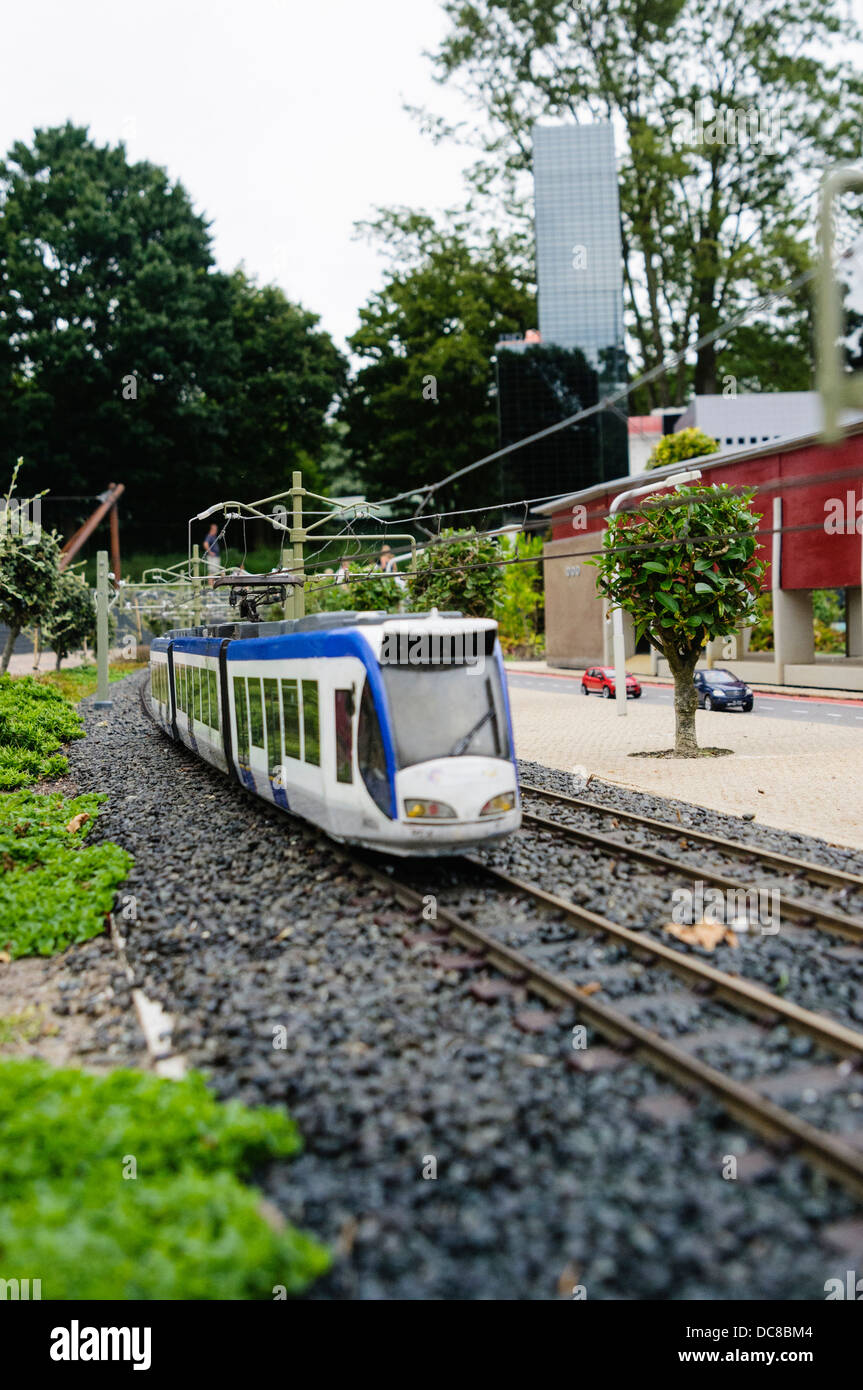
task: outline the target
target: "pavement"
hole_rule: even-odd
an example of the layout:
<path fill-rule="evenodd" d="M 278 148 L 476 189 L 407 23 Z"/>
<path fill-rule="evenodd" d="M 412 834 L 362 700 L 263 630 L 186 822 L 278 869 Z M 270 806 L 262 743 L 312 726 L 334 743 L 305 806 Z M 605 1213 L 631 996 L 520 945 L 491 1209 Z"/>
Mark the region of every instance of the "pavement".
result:
<path fill-rule="evenodd" d="M 43 674 L 56 670 L 56 655 L 49 650 L 43 650 L 40 655 L 38 668 L 34 668 L 34 659 L 32 651 L 16 652 L 11 656 L 8 671 L 9 675 L 24 675 Z M 86 656 L 81 652 L 69 655 L 63 659 L 62 668 L 66 669 L 84 664 L 95 664 L 95 655 Z"/>
<path fill-rule="evenodd" d="M 507 662 L 507 669 L 517 756 L 571 772 L 574 767 L 626 787 L 672 797 L 731 814 L 752 815 L 763 824 L 823 838 L 832 843 L 863 850 L 863 701 L 852 696 L 811 699 L 786 690 L 756 696 L 753 714 L 699 710 L 695 718 L 699 744 L 732 749 L 734 756 L 706 759 L 666 759 L 628 756 L 636 752 L 658 752 L 673 746 L 674 724 L 671 685 L 651 678 L 639 700 L 628 700 L 626 718 L 617 716 L 615 701 L 581 694 L 580 672 L 553 672 L 542 663 Z"/>

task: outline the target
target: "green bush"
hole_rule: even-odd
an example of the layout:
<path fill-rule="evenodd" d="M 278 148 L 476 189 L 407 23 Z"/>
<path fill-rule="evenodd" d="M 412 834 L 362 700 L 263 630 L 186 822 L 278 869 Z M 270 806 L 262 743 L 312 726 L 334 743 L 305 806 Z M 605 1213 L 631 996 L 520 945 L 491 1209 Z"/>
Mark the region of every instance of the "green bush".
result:
<path fill-rule="evenodd" d="M 58 794 L 44 795 L 20 790 L 0 797 L 0 865 L 3 871 L 3 893 L 0 899 L 0 947 L 15 957 L 32 954 L 49 955 L 101 933 L 105 916 L 113 906 L 117 886 L 127 875 L 133 861 L 128 853 L 112 843 L 85 844 L 105 797 L 91 792 L 68 800 Z"/>
<path fill-rule="evenodd" d="M 0 672 L 5 674 L 19 633 L 25 628 L 41 621 L 48 613 L 55 599 L 59 577 L 60 543 L 56 535 L 35 524 L 31 525 L 22 520 L 20 527 L 3 527 L 0 531 L 0 621 L 8 625 L 9 635 L 0 660 Z M 9 507 L 22 461 L 18 459 L 5 501 Z M 22 502 L 21 509 L 26 512 L 26 505 Z"/>
<path fill-rule="evenodd" d="M 361 611 L 376 611 L 393 612 L 397 610 L 405 592 L 393 577 L 375 569 L 357 570 L 354 582 L 335 584 L 333 575 L 321 575 L 307 582 L 305 594 L 307 612 Z"/>
<path fill-rule="evenodd" d="M 459 610 L 466 616 L 495 618 L 502 594 L 504 578 L 500 561 L 505 558 L 500 540 L 496 537 L 484 536 L 472 530 L 461 532 L 447 530 L 442 533 L 443 544 L 430 545 L 419 555 L 415 571 L 407 580 L 413 609 L 437 608 L 442 611 Z"/>
<path fill-rule="evenodd" d="M 55 653 L 59 670 L 63 658 L 83 647 L 85 642 L 96 643 L 96 610 L 90 590 L 80 577 L 68 571 L 62 571 L 59 576 L 52 606 L 41 624 L 43 644 Z"/>
<path fill-rule="evenodd" d="M 650 470 L 663 467 L 692 458 L 697 458 L 718 451 L 720 442 L 697 428 L 689 427 L 664 436 L 655 445 L 645 467 Z"/>
<path fill-rule="evenodd" d="M 63 743 L 83 737 L 84 733 L 78 714 L 57 690 L 30 677 L 13 678 L 8 676 L 0 676 L 0 791 L 28 785 L 43 776 L 60 776 L 67 770 L 67 759 L 61 755 L 55 756 Z"/>
<path fill-rule="evenodd" d="M 302 1145 L 295 1124 L 283 1111 L 250 1109 L 235 1102 L 220 1105 L 195 1073 L 179 1083 L 123 1069 L 100 1078 L 75 1070 L 52 1070 L 40 1061 L 0 1062 L 0 1269 L 5 1277 L 41 1279 L 45 1299 L 270 1299 L 277 1284 L 296 1294 L 328 1268 L 329 1254 L 303 1233 L 266 1217 L 257 1191 L 239 1180 L 267 1161 L 296 1155 Z M 126 1176 L 130 1160 L 135 1159 L 135 1177 Z"/>
<path fill-rule="evenodd" d="M 544 648 L 544 581 L 542 559 L 543 537 L 519 534 L 512 558 L 518 561 L 532 561 L 532 563 L 511 563 L 504 568 L 503 595 L 498 616 L 500 643 L 505 652 L 525 648 L 535 656 Z"/>

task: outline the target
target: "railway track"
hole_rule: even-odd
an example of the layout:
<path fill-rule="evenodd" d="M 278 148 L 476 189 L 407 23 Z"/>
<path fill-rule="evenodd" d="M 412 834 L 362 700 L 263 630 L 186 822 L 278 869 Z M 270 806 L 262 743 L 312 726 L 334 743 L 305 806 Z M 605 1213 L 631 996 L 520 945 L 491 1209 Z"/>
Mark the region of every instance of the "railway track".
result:
<path fill-rule="evenodd" d="M 566 812 L 583 811 L 642 826 L 679 844 L 681 840 L 703 845 L 726 856 L 748 861 L 756 872 L 762 866 L 778 870 L 788 877 L 810 879 L 822 886 L 844 891 L 863 890 L 862 876 L 743 843 L 588 800 L 549 791 L 531 784 L 521 783 L 522 795 L 546 800 Z M 706 864 L 692 864 L 642 845 L 632 845 L 614 836 L 541 815 L 523 807 L 523 823 L 540 830 L 551 832 L 617 857 L 624 856 L 666 873 L 708 884 L 728 893 L 746 895 L 753 885 L 736 880 Z M 784 892 L 780 911 L 788 918 L 801 924 L 838 935 L 859 945 L 863 943 L 863 919 L 827 903 Z"/>
<path fill-rule="evenodd" d="M 633 963 L 650 962 L 650 971 L 661 970 L 688 981 L 695 1014 L 707 1012 L 712 1016 L 676 1038 L 665 1034 L 675 1026 L 674 1009 L 657 1027 L 649 1027 L 634 1015 L 646 1008 L 662 1014 L 666 1004 L 679 1005 L 679 997 L 670 991 L 646 992 L 638 999 L 628 990 L 621 999 L 606 1003 L 603 971 L 590 959 L 586 980 L 538 962 L 530 950 L 511 945 L 498 931 L 468 920 L 468 913 L 454 911 L 438 900 L 433 930 L 466 947 L 480 966 L 503 973 L 531 994 L 558 1009 L 572 1008 L 578 1021 L 587 1024 L 621 1055 L 610 1062 L 599 1048 L 603 1066 L 635 1057 L 671 1078 L 689 1093 L 710 1094 L 729 1114 L 785 1152 L 795 1152 L 863 1199 L 863 1128 L 850 1138 L 801 1117 L 771 1097 L 800 1095 L 808 1106 L 860 1087 L 863 1034 L 829 1018 L 801 1008 L 759 986 L 716 969 L 504 873 L 464 855 L 471 866 L 498 883 L 507 892 L 506 913 L 511 916 L 513 891 L 544 911 L 559 914 L 590 936 L 590 946 L 607 939 L 631 954 Z M 731 1035 L 741 1038 L 740 1014 L 744 1014 L 755 1052 L 764 1045 L 765 1028 L 782 1024 L 826 1055 L 819 1065 L 797 1066 L 792 1052 L 785 1047 L 786 1064 L 743 1082 L 699 1054 L 721 1051 Z M 421 915 L 429 894 L 352 855 L 354 868 L 365 862 L 366 875 L 380 887 L 388 887 L 398 902 Z M 731 1006 L 732 1019 L 723 1018 L 715 1003 Z M 620 983 L 620 964 L 613 963 L 608 974 Z"/>
<path fill-rule="evenodd" d="M 468 949 L 468 968 L 499 972 L 523 990 L 559 1010 L 569 1010 L 610 1045 L 608 1049 L 588 1047 L 584 1056 L 606 1066 L 634 1058 L 669 1077 L 689 1094 L 707 1094 L 737 1120 L 786 1153 L 797 1154 L 863 1199 L 863 1130 L 846 1135 L 825 1123 L 814 1123 L 776 1100 L 785 1096 L 843 1114 L 843 1097 L 861 1085 L 863 1034 L 837 1021 L 799 1006 L 758 985 L 716 968 L 506 873 L 465 854 L 456 861 L 475 879 L 496 884 L 504 895 L 505 931 L 526 937 L 516 946 L 498 930 L 467 919 L 478 914 L 470 905 L 457 912 L 437 898 L 432 941 L 451 940 Z M 739 1036 L 747 1028 L 756 1052 L 764 1050 L 771 1031 L 802 1037 L 823 1056 L 817 1065 L 799 1066 L 799 1055 L 780 1038 L 767 1056 L 772 1064 L 761 1074 L 742 1080 L 723 1069 L 722 1050 L 731 1035 Z M 378 856 L 334 843 L 333 854 L 422 920 L 429 892 L 395 877 L 391 863 L 385 871 Z M 536 960 L 536 921 L 515 929 L 511 924 L 514 895 L 551 926 L 550 940 L 540 941 L 538 950 L 565 956 L 566 970 Z M 680 1032 L 680 997 L 667 987 L 668 979 L 682 979 L 688 987 L 685 1002 L 696 1026 Z M 571 941 L 584 936 L 588 953 L 573 961 Z M 596 964 L 607 943 L 616 956 L 607 967 Z M 648 1026 L 637 1015 L 646 1011 L 660 1015 L 656 1026 Z M 141 706 L 154 725 L 145 700 L 146 682 L 141 683 Z M 499 923 L 501 904 L 486 910 Z M 453 890 L 464 899 L 464 882 Z"/>

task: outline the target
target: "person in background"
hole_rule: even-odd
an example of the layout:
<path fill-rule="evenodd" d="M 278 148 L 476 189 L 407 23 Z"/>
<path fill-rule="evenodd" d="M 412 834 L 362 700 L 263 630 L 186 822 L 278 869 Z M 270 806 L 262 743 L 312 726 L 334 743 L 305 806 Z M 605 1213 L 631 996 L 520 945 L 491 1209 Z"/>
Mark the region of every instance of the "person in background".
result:
<path fill-rule="evenodd" d="M 334 581 L 339 585 L 350 581 L 350 563 L 347 556 L 342 556 Z"/>
<path fill-rule="evenodd" d="M 399 575 L 395 557 L 390 547 L 385 543 L 381 549 L 379 558 L 378 567 L 381 573 L 393 576 L 399 589 L 404 591 L 407 587 L 407 581 Z"/>
<path fill-rule="evenodd" d="M 204 540 L 203 546 L 209 578 L 208 583 L 210 588 L 214 588 L 215 578 L 221 572 L 220 558 L 220 543 L 218 533 L 218 527 L 216 523 L 212 523 Z"/>

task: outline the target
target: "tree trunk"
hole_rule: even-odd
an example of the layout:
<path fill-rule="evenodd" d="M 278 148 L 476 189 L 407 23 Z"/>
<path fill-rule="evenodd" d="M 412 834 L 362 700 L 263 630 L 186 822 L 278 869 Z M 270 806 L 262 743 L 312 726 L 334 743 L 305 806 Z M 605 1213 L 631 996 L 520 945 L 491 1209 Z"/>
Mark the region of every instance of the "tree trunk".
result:
<path fill-rule="evenodd" d="M 7 641 L 0 664 L 0 675 L 5 674 L 7 671 L 14 647 L 21 630 L 20 626 L 11 626 Z"/>
<path fill-rule="evenodd" d="M 60 652 L 57 652 L 56 657 L 56 669 L 58 672 L 61 668 L 61 664 L 62 656 Z"/>
<path fill-rule="evenodd" d="M 675 726 L 675 756 L 694 756 L 698 751 L 695 726 L 695 716 L 697 708 L 697 695 L 693 678 L 699 652 L 684 660 L 676 651 L 667 651 L 665 655 L 673 674 L 675 683 L 674 694 Z"/>

